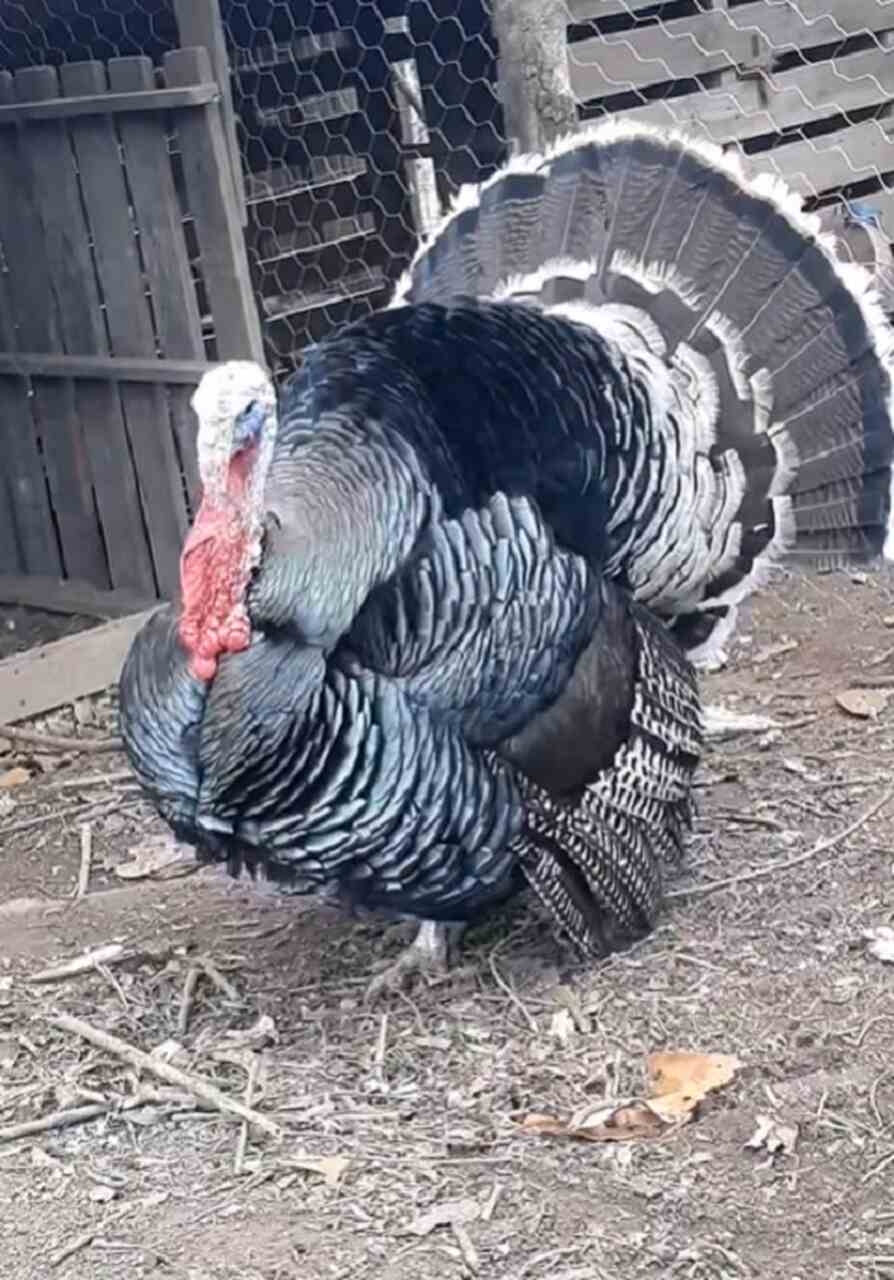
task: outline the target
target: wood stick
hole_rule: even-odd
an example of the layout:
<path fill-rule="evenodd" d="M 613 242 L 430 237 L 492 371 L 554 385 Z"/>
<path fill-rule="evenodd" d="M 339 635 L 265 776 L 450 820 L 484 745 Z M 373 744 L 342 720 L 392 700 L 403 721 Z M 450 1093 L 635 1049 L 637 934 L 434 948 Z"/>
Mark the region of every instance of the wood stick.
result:
<path fill-rule="evenodd" d="M 201 970 L 197 965 L 191 965 L 187 973 L 181 997 L 177 1026 L 178 1035 L 182 1040 L 187 1033 L 196 990 Z"/>
<path fill-rule="evenodd" d="M 809 849 L 789 858 L 731 876 L 667 893 L 666 900 L 682 899 L 705 895 L 721 889 L 754 880 L 796 867 L 832 849 L 857 831 L 870 819 L 889 804 L 894 797 L 894 786 L 892 786 L 849 825 L 833 835 L 819 841 Z"/>
<path fill-rule="evenodd" d="M 276 1138 L 281 1136 L 280 1125 L 225 1094 L 210 1082 L 181 1070 L 168 1063 L 145 1052 L 73 1015 L 59 1014 L 49 1019 L 49 1024 L 57 1029 L 77 1036 L 115 1056 L 136 1069 L 188 1092 L 205 1105 L 227 1116 L 236 1116 Z"/>
<path fill-rule="evenodd" d="M 251 1059 L 243 1100 L 246 1107 L 251 1108 L 254 1098 L 254 1092 L 259 1075 L 262 1061 L 262 1053 L 254 1053 Z M 234 1176 L 242 1176 L 248 1138 L 248 1122 L 243 1122 L 239 1131 L 234 1159 Z"/>
<path fill-rule="evenodd" d="M 86 895 L 88 891 L 92 860 L 92 828 L 89 822 L 81 823 L 80 832 L 80 861 L 78 879 L 75 895 L 76 898 L 81 899 Z"/>
<path fill-rule="evenodd" d="M 0 729 L 0 738 L 4 738 L 11 742 L 34 747 L 36 749 L 50 752 L 59 751 L 97 754 L 115 752 L 123 750 L 123 741 L 118 737 L 92 738 L 45 734 L 4 724 Z"/>
<path fill-rule="evenodd" d="M 76 957 L 62 964 L 41 970 L 26 980 L 32 983 L 47 983 L 61 980 L 95 970 L 98 964 L 108 965 L 119 962 L 128 954 L 123 944 L 110 944 Z"/>
<path fill-rule="evenodd" d="M 83 1123 L 106 1114 L 112 1109 L 112 1105 L 107 1103 L 93 1103 L 59 1112 L 55 1112 L 36 1119 L 2 1127 L 0 1131 L 0 1144 L 26 1137 Z"/>

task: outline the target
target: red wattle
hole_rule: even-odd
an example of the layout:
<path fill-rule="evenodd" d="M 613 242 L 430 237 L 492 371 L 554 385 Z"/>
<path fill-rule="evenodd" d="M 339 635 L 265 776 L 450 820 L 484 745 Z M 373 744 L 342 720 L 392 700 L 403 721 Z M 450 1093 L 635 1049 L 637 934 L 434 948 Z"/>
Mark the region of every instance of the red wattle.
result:
<path fill-rule="evenodd" d="M 230 466 L 228 493 L 219 505 L 203 501 L 181 552 L 181 578 L 182 612 L 179 627 L 180 640 L 189 657 L 189 669 L 200 680 L 213 680 L 221 653 L 237 653 L 247 648 L 251 638 L 251 626 L 244 603 L 250 575 L 249 547 L 250 543 L 249 514 L 245 508 L 246 479 L 251 460 L 238 454 Z"/>

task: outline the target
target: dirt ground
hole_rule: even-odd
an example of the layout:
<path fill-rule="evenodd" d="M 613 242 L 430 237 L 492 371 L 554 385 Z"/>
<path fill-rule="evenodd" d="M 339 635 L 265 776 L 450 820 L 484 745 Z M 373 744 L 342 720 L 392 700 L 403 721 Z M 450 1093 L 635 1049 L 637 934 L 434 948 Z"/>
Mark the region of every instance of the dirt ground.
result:
<path fill-rule="evenodd" d="M 161 834 L 116 755 L 38 753 L 16 746 L 0 762 L 0 1034 L 0 1277 L 105 1280 L 153 1275 L 179 1280 L 450 1280 L 477 1276 L 499 1280 L 745 1280 L 894 1277 L 894 967 L 870 954 L 863 931 L 894 923 L 894 803 L 859 822 L 894 782 L 894 707 L 870 689 L 872 717 L 851 714 L 835 698 L 857 685 L 894 679 L 894 578 L 834 575 L 782 582 L 744 618 L 726 670 L 705 680 L 705 700 L 777 723 L 712 741 L 699 778 L 701 813 L 684 874 L 676 878 L 660 926 L 650 939 L 598 966 L 573 965 L 527 905 L 473 936 L 452 978 L 367 1009 L 359 998 L 373 968 L 399 949 L 402 929 L 348 918 L 321 904 L 279 900 L 208 870 L 188 875 L 186 863 L 132 879 L 134 852 Z M 693 1122 L 652 1143 L 581 1143 L 527 1134 L 518 1122 L 532 1111 L 564 1116 L 643 1092 L 645 1055 L 668 1047 L 734 1055 L 743 1063 L 732 1085 L 707 1097 Z M 282 1129 L 278 1140 L 233 1121 L 50 1019 L 68 1013 L 241 1099 L 251 1074 L 253 1105 Z M 111 700 L 62 712 L 39 727 L 87 736 L 110 730 Z M 79 976 L 31 982 L 40 969 L 116 943 L 125 950 Z M 793 1152 L 745 1148 L 761 1115 L 798 1130 Z M 16 1137 L 11 1127 L 87 1106 L 91 1120 Z M 92 840 L 88 893 L 75 898 L 84 824 Z"/>

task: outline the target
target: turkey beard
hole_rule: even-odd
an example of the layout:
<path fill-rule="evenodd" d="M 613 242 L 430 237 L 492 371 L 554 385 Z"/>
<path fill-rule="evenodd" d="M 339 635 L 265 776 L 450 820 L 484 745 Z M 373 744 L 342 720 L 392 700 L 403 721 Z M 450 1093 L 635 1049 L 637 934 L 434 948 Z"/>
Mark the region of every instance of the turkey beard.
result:
<path fill-rule="evenodd" d="M 259 457 L 256 445 L 232 455 L 221 492 L 204 492 L 196 518 L 183 546 L 180 563 L 182 610 L 178 635 L 189 657 L 189 670 L 198 680 L 209 681 L 215 676 L 220 655 L 245 650 L 251 641 L 251 624 L 245 604 L 250 579 L 260 560 L 263 522 L 252 496 L 251 475 Z"/>

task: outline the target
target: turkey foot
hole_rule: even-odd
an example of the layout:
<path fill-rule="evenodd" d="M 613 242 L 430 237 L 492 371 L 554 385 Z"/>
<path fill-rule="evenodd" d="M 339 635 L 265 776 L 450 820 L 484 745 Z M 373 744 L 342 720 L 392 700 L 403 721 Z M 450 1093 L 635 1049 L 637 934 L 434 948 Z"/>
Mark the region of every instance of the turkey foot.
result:
<path fill-rule="evenodd" d="M 389 965 L 368 984 L 364 997 L 365 1004 L 373 1003 L 383 995 L 401 990 L 412 975 L 429 975 L 442 978 L 448 974 L 450 963 L 451 943 L 457 943 L 466 928 L 465 924 L 446 924 L 430 921 L 422 921 L 413 942 Z"/>

